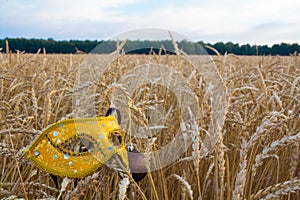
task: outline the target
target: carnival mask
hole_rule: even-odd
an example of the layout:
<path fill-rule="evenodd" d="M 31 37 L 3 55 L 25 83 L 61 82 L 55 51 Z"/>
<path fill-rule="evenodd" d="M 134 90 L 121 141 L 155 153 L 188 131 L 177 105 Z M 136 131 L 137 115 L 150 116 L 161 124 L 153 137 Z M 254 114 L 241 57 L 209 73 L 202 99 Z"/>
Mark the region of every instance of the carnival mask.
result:
<path fill-rule="evenodd" d="M 118 155 L 125 166 L 128 167 L 128 156 L 124 144 L 124 135 L 120 128 L 118 122 L 114 116 L 106 116 L 108 117 L 88 118 L 82 118 L 68 119 L 60 121 L 47 127 L 25 151 L 26 156 L 39 168 L 51 174 L 64 177 L 80 178 L 96 170 L 104 164 L 114 155 Z"/>

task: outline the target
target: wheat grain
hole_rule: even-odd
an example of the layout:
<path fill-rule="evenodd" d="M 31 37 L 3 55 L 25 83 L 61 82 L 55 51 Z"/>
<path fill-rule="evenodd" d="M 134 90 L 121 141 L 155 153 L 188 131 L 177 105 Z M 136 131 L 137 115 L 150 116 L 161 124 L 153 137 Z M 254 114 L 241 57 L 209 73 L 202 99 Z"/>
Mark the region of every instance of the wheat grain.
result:
<path fill-rule="evenodd" d="M 120 200 L 124 200 L 126 198 L 126 194 L 129 183 L 130 183 L 128 177 L 124 177 L 121 181 L 119 185 L 119 194 L 118 199 Z"/>
<path fill-rule="evenodd" d="M 224 189 L 225 181 L 224 183 L 225 171 L 225 159 L 224 157 L 225 153 L 223 139 L 223 134 L 221 134 L 219 138 L 219 142 L 217 143 L 218 147 L 218 174 L 220 184 L 220 192 L 219 199 L 224 199 Z"/>
<path fill-rule="evenodd" d="M 8 46 L 7 54 L 0 53 L 0 170 L 1 198 L 25 198 L 24 194 L 20 190 L 20 182 L 15 160 L 19 163 L 27 194 L 30 199 L 51 198 L 58 195 L 49 176 L 33 167 L 22 154 L 22 148 L 30 144 L 32 140 L 45 126 L 60 119 L 73 117 L 77 115 L 72 99 L 95 86 L 96 91 L 84 97 L 85 103 L 93 105 L 92 111 L 99 116 L 104 115 L 112 100 L 116 98 L 114 91 L 118 89 L 127 101 L 133 101 L 131 111 L 136 122 L 144 125 L 151 131 L 155 130 L 157 134 L 152 138 L 137 138 L 132 131 L 133 141 L 146 156 L 152 151 L 161 149 L 173 139 L 177 130 L 183 127 L 173 119 L 180 118 L 180 112 L 174 112 L 178 107 L 162 89 L 158 94 L 149 94 L 153 91 L 153 86 L 147 85 L 130 94 L 128 92 L 131 86 L 119 84 L 119 80 L 129 72 L 137 66 L 152 63 L 172 67 L 182 73 L 191 89 L 183 91 L 188 94 L 197 93 L 200 118 L 195 120 L 199 131 L 187 133 L 194 136 L 189 149 L 175 162 L 157 172 L 151 172 L 144 180 L 129 187 L 128 191 L 134 191 L 134 198 L 162 199 L 167 198 L 177 199 L 192 196 L 182 182 L 178 188 L 178 179 L 170 175 L 175 174 L 182 174 L 181 178 L 189 183 L 193 198 L 211 199 L 216 198 L 232 199 L 234 197 L 249 199 L 254 197 L 261 198 L 282 198 L 287 191 L 296 193 L 290 193 L 288 199 L 293 200 L 299 199 L 300 192 L 296 188 L 295 177 L 299 177 L 299 139 L 297 139 L 300 129 L 299 110 L 300 100 L 299 96 L 300 58 L 296 56 L 278 57 L 253 57 L 229 55 L 212 57 L 216 67 L 209 68 L 211 61 L 204 63 L 192 60 L 203 60 L 202 56 L 188 57 L 179 48 L 177 56 L 164 55 L 142 56 L 120 54 L 116 62 L 110 63 L 101 55 L 90 55 L 95 61 L 85 74 L 92 77 L 91 82 L 79 76 L 80 80 L 76 77 L 86 63 L 85 58 L 89 55 L 60 55 L 40 54 L 11 53 Z M 62 199 L 102 199 L 117 198 L 120 180 L 116 174 L 106 167 L 102 167 L 97 177 L 90 176 L 83 179 L 74 188 L 73 179 L 61 195 Z M 147 110 L 157 109 L 158 104 L 161 108 L 166 106 L 164 124 L 147 124 Z M 228 105 L 228 113 L 220 113 L 220 119 L 224 119 L 224 124 L 211 120 L 219 115 L 213 110 L 227 110 Z M 224 137 L 209 144 L 205 139 L 220 135 Z M 213 93 L 218 94 L 219 84 L 226 92 L 218 96 Z M 16 150 L 11 150 L 9 132 Z M 207 151 L 216 144 L 215 153 Z M 107 73 L 103 71 L 102 64 L 108 66 Z M 153 85 L 157 84 L 160 80 L 153 80 Z M 279 185 L 275 186 L 278 181 L 284 181 Z M 127 132 L 125 143 L 129 140 Z M 132 198 L 127 191 L 127 198 Z M 96 59 L 100 64 L 96 67 Z M 210 73 L 216 75 L 209 78 Z M 261 163 L 267 163 L 263 168 Z M 273 190 L 269 186 L 277 188 Z"/>
<path fill-rule="evenodd" d="M 176 174 L 174 174 L 170 175 L 167 179 L 171 178 L 172 177 L 173 177 L 180 181 L 180 182 L 185 188 L 191 200 L 192 198 L 193 200 L 193 192 L 189 183 L 182 177 Z"/>
<path fill-rule="evenodd" d="M 295 191 L 300 190 L 300 180 L 298 179 L 293 179 L 288 181 L 287 181 L 270 186 L 259 191 L 254 195 L 251 195 L 251 199 L 273 199 L 281 197 L 283 195 L 287 195 L 290 193 L 297 192 Z"/>

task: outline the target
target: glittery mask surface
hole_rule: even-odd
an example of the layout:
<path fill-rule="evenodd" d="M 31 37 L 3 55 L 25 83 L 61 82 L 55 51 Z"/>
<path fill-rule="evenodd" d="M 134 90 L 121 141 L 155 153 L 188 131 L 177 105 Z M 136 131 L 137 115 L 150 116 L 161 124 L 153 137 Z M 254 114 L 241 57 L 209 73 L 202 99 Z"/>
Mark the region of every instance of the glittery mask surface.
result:
<path fill-rule="evenodd" d="M 125 165 L 128 166 L 127 152 L 124 145 L 124 136 L 116 119 L 112 116 L 106 117 L 69 119 L 60 121 L 47 127 L 25 151 L 26 156 L 36 165 L 43 170 L 49 173 L 60 176 L 78 178 L 85 176 L 98 168 L 111 158 L 113 155 L 118 154 Z"/>

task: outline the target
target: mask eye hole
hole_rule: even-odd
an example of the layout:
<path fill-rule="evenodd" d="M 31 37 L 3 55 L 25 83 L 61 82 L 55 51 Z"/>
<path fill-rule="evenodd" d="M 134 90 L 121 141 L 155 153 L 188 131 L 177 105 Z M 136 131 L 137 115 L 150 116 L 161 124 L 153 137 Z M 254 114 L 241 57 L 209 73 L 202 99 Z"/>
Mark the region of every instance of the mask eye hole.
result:
<path fill-rule="evenodd" d="M 111 143 L 115 146 L 120 146 L 122 144 L 123 140 L 123 139 L 120 133 L 115 131 L 110 134 L 110 139 Z"/>

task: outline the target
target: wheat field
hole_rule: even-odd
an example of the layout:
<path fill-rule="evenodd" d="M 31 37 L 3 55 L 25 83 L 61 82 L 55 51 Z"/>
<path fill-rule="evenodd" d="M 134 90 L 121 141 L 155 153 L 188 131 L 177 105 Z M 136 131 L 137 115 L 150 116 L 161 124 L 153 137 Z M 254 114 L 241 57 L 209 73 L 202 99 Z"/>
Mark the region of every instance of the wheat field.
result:
<path fill-rule="evenodd" d="M 75 180 L 59 178 L 59 189 L 48 174 L 38 169 L 25 158 L 22 150 L 47 126 L 61 119 L 73 117 L 72 95 L 78 68 L 85 58 L 85 54 L 77 55 L 23 54 L 19 52 L 15 54 L 5 53 L 0 54 L 0 193 L 0 198 L 7 199 L 166 199 L 288 199 L 300 199 L 300 56 L 294 55 L 285 57 L 273 56 L 252 56 L 219 55 L 212 57 L 226 89 L 227 108 L 224 125 L 221 129 L 221 133 L 212 150 L 202 157 L 196 156 L 211 120 L 212 111 L 207 84 L 201 78 L 201 71 L 193 74 L 189 66 L 180 61 L 178 56 L 120 55 L 103 76 L 99 78 L 97 93 L 103 98 L 95 107 L 99 115 L 104 115 L 109 106 L 111 95 L 102 93 L 117 81 L 128 70 L 143 63 L 152 62 L 167 65 L 181 70 L 185 77 L 189 77 L 191 87 L 199 99 L 200 118 L 197 122 L 200 128 L 197 137 L 183 155 L 175 162 L 161 169 L 150 172 L 141 182 L 135 183 L 119 177 L 117 172 L 105 166 L 101 167 L 96 173 L 81 179 L 75 185 Z M 139 150 L 145 152 L 152 148 L 160 148 L 169 142 L 175 134 L 171 128 L 155 139 L 149 148 L 149 140 L 134 138 Z M 134 102 L 139 112 L 144 112 L 143 97 L 137 93 Z M 176 128 L 178 113 L 175 109 L 166 123 L 173 124 Z M 169 100 L 166 95 L 157 96 L 167 104 L 177 104 L 173 100 Z"/>

